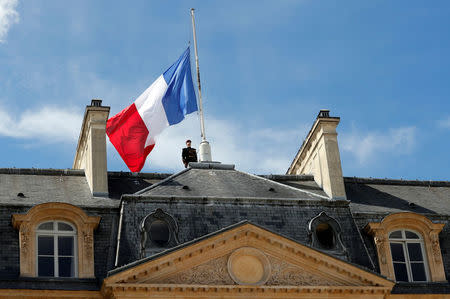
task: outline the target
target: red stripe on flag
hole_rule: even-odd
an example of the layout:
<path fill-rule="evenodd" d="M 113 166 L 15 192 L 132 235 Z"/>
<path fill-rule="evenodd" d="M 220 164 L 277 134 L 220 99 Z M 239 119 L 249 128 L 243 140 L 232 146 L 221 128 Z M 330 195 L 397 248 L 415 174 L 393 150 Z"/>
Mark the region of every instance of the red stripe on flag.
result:
<path fill-rule="evenodd" d="M 111 142 L 119 153 L 125 163 L 132 172 L 138 172 L 143 168 L 147 155 L 151 152 L 155 144 L 145 147 L 145 143 L 149 132 L 146 126 L 138 112 L 134 103 L 108 120 L 106 127 L 106 132 Z"/>

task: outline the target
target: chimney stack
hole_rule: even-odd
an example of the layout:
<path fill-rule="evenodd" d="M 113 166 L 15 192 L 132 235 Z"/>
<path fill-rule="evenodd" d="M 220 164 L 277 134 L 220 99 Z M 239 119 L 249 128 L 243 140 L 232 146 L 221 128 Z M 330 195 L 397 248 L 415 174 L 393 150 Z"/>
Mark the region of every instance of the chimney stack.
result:
<path fill-rule="evenodd" d="M 73 165 L 73 169 L 84 169 L 86 178 L 87 180 L 93 196 L 108 196 L 107 166 L 106 149 L 106 122 L 109 115 L 110 107 L 101 106 L 103 100 L 97 99 L 92 99 L 91 105 L 86 107 Z"/>
<path fill-rule="evenodd" d="M 337 138 L 336 128 L 340 121 L 340 117 L 330 117 L 329 110 L 320 110 L 315 122 L 288 170 L 286 174 L 312 174 L 316 182 L 325 192 L 331 199 L 345 199 L 346 197 Z"/>

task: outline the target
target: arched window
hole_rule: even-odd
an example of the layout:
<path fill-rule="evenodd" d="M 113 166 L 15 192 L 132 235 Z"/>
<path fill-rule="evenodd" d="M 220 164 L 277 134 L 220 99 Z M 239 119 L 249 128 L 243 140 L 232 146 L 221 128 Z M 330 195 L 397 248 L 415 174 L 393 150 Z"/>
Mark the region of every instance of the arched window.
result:
<path fill-rule="evenodd" d="M 165 212 L 159 208 L 158 208 L 143 218 L 140 225 L 141 237 L 141 258 L 157 253 L 163 248 L 168 248 L 176 246 L 179 242 L 177 237 L 178 231 L 178 226 L 173 216 Z"/>
<path fill-rule="evenodd" d="M 423 239 L 420 234 L 409 230 L 402 230 L 391 231 L 389 234 L 389 240 L 392 259 L 396 281 L 411 282 L 419 282 L 428 281 L 428 274 L 426 260 L 424 252 L 425 252 Z"/>
<path fill-rule="evenodd" d="M 342 232 L 341 228 L 338 222 L 333 218 L 329 216 L 324 212 L 321 212 L 320 214 L 310 220 L 308 224 L 308 232 L 310 236 L 310 245 L 313 247 L 331 254 L 347 259 L 347 253 L 341 238 Z"/>
<path fill-rule="evenodd" d="M 423 281 L 442 282 L 447 281 L 444 269 L 439 240 L 439 234 L 445 225 L 444 223 L 435 223 L 423 215 L 409 212 L 402 212 L 389 215 L 379 222 L 371 222 L 367 224 L 366 229 L 367 233 L 373 236 L 378 256 L 378 262 L 381 274 L 393 280 L 402 281 L 419 282 Z"/>
<path fill-rule="evenodd" d="M 76 229 L 73 225 L 66 222 L 58 221 L 48 221 L 38 225 L 36 231 L 37 264 L 36 271 L 37 276 L 44 277 L 73 277 L 77 276 L 76 245 L 77 234 Z"/>
<path fill-rule="evenodd" d="M 372 222 L 367 224 L 366 231 L 374 237 L 374 244 L 377 250 L 380 273 L 390 279 L 400 281 L 421 281 L 444 282 L 446 279 L 439 241 L 439 234 L 445 225 L 444 223 L 435 223 L 423 215 L 409 212 L 402 212 L 388 215 L 380 222 Z"/>

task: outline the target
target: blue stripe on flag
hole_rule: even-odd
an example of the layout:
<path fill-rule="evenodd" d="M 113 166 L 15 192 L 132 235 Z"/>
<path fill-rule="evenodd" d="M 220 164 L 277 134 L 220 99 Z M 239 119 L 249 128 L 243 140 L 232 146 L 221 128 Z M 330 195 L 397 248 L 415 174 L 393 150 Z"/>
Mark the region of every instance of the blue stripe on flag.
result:
<path fill-rule="evenodd" d="M 198 110 L 196 97 L 192 80 L 190 60 L 190 51 L 189 46 L 184 53 L 180 57 L 169 69 L 164 72 L 163 76 L 168 86 L 168 88 L 162 100 L 162 103 L 165 110 L 169 125 L 173 125 L 182 121 L 186 115 Z"/>

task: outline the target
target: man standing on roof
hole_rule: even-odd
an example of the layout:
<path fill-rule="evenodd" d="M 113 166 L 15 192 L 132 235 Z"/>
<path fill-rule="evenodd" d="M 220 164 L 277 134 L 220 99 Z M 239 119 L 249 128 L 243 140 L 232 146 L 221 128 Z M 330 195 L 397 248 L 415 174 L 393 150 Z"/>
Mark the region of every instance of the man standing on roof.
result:
<path fill-rule="evenodd" d="M 191 140 L 187 139 L 189 140 L 186 140 L 186 148 L 183 148 L 182 151 L 182 160 L 185 166 L 186 169 L 189 163 L 190 162 L 197 162 L 197 156 L 196 149 L 191 147 Z"/>

